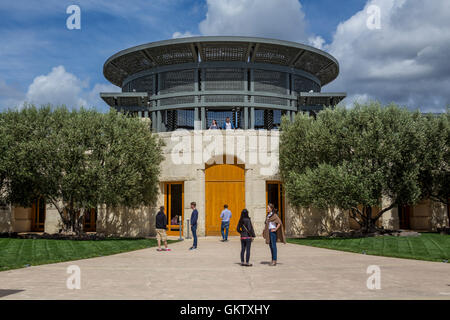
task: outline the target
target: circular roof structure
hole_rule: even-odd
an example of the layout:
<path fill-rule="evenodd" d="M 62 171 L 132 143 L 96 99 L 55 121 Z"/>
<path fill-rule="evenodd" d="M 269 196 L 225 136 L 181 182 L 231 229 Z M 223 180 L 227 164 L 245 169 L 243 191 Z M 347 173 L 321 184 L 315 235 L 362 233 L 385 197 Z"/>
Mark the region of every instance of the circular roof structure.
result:
<path fill-rule="evenodd" d="M 195 37 L 175 39 L 154 42 L 133 47 L 120 51 L 109 58 L 105 63 L 103 69 L 104 77 L 120 88 L 126 78 L 137 73 L 159 67 L 179 64 L 211 62 L 233 62 L 270 64 L 298 69 L 317 77 L 323 86 L 334 80 L 339 75 L 339 65 L 337 60 L 329 54 L 313 47 L 298 43 L 273 39 L 250 37 L 220 36 Z"/>

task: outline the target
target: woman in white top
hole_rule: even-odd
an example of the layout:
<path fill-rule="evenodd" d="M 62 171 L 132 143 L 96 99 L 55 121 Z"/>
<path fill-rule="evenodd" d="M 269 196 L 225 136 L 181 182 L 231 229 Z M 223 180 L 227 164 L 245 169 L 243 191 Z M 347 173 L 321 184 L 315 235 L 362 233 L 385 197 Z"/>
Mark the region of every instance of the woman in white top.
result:
<path fill-rule="evenodd" d="M 267 207 L 267 215 L 265 223 L 265 228 L 263 232 L 263 236 L 270 248 L 272 257 L 271 266 L 275 266 L 277 262 L 277 249 L 276 242 L 279 241 L 286 243 L 282 222 L 278 215 L 277 216 L 277 211 L 272 203 L 269 203 Z"/>

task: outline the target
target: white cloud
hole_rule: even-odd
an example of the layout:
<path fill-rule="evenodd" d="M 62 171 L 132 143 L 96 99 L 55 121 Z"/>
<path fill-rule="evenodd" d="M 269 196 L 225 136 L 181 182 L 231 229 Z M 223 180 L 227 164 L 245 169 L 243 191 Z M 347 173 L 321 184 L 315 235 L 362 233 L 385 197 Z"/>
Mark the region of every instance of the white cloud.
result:
<path fill-rule="evenodd" d="M 321 36 L 312 36 L 308 38 L 308 44 L 318 49 L 322 50 L 324 49 L 325 41 Z"/>
<path fill-rule="evenodd" d="M 207 0 L 207 9 L 206 18 L 198 24 L 201 35 L 231 35 L 256 36 L 296 41 L 305 41 L 307 38 L 305 30 L 305 16 L 300 3 L 298 0 L 282 0 L 272 1 L 250 0 Z"/>
<path fill-rule="evenodd" d="M 68 106 L 77 108 L 83 106 L 87 106 L 87 101 L 80 96 L 82 92 L 88 85 L 87 81 L 83 81 L 79 79 L 74 75 L 65 70 L 64 66 L 58 66 L 53 68 L 49 74 L 35 77 L 28 89 L 26 96 L 26 101 L 30 103 L 38 104 L 45 104 L 50 103 L 54 105 L 59 105 L 64 104 Z"/>
<path fill-rule="evenodd" d="M 172 36 L 173 40 L 174 39 L 180 38 L 193 37 L 198 35 L 193 34 L 189 31 L 187 31 L 183 33 L 176 31 L 178 32 L 174 32 Z"/>
<path fill-rule="evenodd" d="M 99 95 L 100 92 L 117 92 L 121 89 L 111 84 L 96 83 L 91 89 L 88 80 L 81 80 L 73 74 L 65 70 L 64 66 L 60 65 L 53 68 L 48 74 L 35 77 L 33 81 L 29 86 L 27 92 L 23 93 L 0 80 L 0 94 L 3 98 L 0 101 L 0 109 L 20 107 L 25 103 L 31 103 L 37 105 L 53 104 L 54 106 L 65 105 L 70 108 L 78 108 L 82 106 L 89 108 L 94 107 L 100 110 L 106 111 L 108 107 L 104 104 Z M 8 92 L 8 96 L 3 95 L 4 92 Z"/>
<path fill-rule="evenodd" d="M 450 104 L 450 60 L 448 54 L 450 50 L 450 7 L 447 0 L 424 1 L 420 0 L 369 0 L 364 9 L 339 25 L 336 30 L 332 43 L 324 46 L 329 52 L 337 58 L 340 64 L 340 74 L 337 80 L 328 86 L 325 91 L 334 90 L 338 91 L 345 90 L 350 94 L 345 103 L 350 104 L 353 98 L 360 98 L 380 100 L 385 103 L 394 102 L 413 108 L 419 107 L 423 111 L 429 111 L 436 112 L 445 110 L 446 105 Z M 366 10 L 371 4 L 380 7 L 381 19 L 381 29 L 371 29 L 367 27 L 368 14 Z"/>

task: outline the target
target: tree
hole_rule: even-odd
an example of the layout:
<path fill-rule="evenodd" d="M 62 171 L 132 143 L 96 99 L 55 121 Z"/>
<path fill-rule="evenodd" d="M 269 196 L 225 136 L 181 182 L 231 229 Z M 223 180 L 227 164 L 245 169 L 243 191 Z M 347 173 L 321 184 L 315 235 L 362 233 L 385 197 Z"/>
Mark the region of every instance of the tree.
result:
<path fill-rule="evenodd" d="M 347 110 L 343 108 L 327 109 L 319 113 L 316 120 L 304 114 L 298 114 L 293 123 L 289 123 L 285 118 L 283 122 L 280 146 L 280 171 L 286 186 L 286 191 L 291 204 L 301 207 L 329 208 L 334 207 L 350 211 L 350 215 L 360 224 L 364 232 L 370 232 L 376 229 L 376 221 L 386 212 L 399 205 L 415 204 L 421 198 L 422 190 L 419 182 L 422 163 L 421 155 L 427 144 L 421 121 L 422 115 L 418 112 L 411 112 L 394 104 L 384 107 L 374 102 L 366 105 L 356 105 L 353 109 Z M 375 206 L 380 211 L 374 212 Z"/>
<path fill-rule="evenodd" d="M 439 202 L 447 206 L 448 219 L 450 224 L 450 213 L 448 209 L 450 196 L 450 108 L 447 108 L 447 112 L 438 116 L 431 114 L 424 116 L 423 121 L 423 130 L 425 133 L 427 147 L 423 151 L 422 158 L 423 163 L 420 180 L 423 192 L 423 198 L 428 198 L 434 201 Z"/>
<path fill-rule="evenodd" d="M 57 209 L 61 217 L 64 231 L 81 232 L 81 224 L 84 212 L 103 204 L 112 207 L 124 206 L 134 208 L 144 205 L 151 205 L 156 201 L 159 166 L 163 158 L 161 152 L 161 144 L 157 136 L 152 134 L 147 124 L 136 118 L 128 117 L 114 111 L 104 114 L 91 110 L 69 111 L 66 107 L 52 108 L 48 106 L 40 108 L 29 106 L 19 111 L 8 111 L 3 116 L 6 128 L 10 133 L 11 147 L 8 153 L 9 162 L 7 196 L 8 202 L 29 207 L 37 197 L 43 197 Z"/>

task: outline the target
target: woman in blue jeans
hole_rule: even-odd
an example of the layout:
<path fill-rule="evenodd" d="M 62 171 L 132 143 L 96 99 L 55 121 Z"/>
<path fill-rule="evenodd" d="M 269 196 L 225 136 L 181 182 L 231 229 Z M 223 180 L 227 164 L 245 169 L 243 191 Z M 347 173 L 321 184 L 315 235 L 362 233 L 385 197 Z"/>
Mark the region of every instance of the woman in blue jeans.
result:
<path fill-rule="evenodd" d="M 263 236 L 266 242 L 269 246 L 271 251 L 272 259 L 270 266 L 276 266 L 277 260 L 277 244 L 276 246 L 277 240 L 281 242 L 286 243 L 285 235 L 284 232 L 282 222 L 278 215 L 277 216 L 277 211 L 272 203 L 269 203 L 267 209 L 267 216 L 265 222 L 265 228 L 263 232 Z"/>
<path fill-rule="evenodd" d="M 250 258 L 250 254 L 251 244 L 255 235 L 253 227 L 247 209 L 242 209 L 241 216 L 237 226 L 237 230 L 240 234 L 241 242 L 241 266 L 253 266 L 249 262 Z M 245 257 L 245 263 L 244 260 L 244 255 Z"/>

